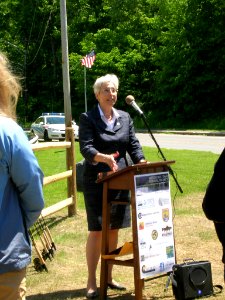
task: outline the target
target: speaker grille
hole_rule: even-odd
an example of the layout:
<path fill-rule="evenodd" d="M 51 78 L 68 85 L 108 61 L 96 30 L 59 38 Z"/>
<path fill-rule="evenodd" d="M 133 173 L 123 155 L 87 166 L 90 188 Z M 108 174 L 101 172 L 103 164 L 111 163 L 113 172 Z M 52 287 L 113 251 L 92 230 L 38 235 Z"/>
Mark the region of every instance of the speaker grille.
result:
<path fill-rule="evenodd" d="M 208 276 L 206 270 L 200 267 L 195 267 L 197 268 L 192 269 L 189 275 L 189 278 L 191 282 L 193 285 L 194 286 L 198 288 L 204 286 L 206 282 Z"/>

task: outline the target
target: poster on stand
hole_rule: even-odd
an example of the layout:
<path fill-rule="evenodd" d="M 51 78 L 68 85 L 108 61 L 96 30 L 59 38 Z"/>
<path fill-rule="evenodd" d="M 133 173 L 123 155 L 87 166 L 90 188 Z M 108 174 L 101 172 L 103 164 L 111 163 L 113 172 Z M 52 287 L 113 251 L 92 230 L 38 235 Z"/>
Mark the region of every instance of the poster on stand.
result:
<path fill-rule="evenodd" d="M 136 208 L 139 255 L 140 273 L 140 279 L 161 275 L 172 270 L 172 267 L 175 263 L 175 250 L 173 228 L 172 210 L 170 190 L 169 172 L 163 172 L 159 173 L 155 173 L 138 175 L 134 175 L 135 186 Z"/>

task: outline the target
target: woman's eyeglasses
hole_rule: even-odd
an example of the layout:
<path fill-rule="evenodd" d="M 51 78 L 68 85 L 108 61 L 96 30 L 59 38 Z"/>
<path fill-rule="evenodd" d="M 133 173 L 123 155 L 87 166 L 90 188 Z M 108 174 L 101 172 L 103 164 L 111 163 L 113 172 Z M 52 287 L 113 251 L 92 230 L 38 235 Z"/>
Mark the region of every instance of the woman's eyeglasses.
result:
<path fill-rule="evenodd" d="M 103 93 L 108 94 L 110 93 L 114 94 L 118 92 L 118 90 L 114 88 L 105 88 L 104 90 L 103 88 Z"/>

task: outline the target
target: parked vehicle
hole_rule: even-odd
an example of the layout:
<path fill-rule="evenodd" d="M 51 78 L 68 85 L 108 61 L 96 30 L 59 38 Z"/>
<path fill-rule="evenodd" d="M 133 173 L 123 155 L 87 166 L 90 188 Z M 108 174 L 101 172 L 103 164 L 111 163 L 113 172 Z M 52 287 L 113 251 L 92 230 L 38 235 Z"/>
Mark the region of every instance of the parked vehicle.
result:
<path fill-rule="evenodd" d="M 38 117 L 31 125 L 30 132 L 38 136 L 39 139 L 44 139 L 45 141 L 49 141 L 53 139 L 62 140 L 66 139 L 65 138 L 65 117 L 64 113 L 43 113 L 42 116 Z M 79 140 L 79 126 L 74 122 L 76 121 L 72 121 L 72 126 L 74 130 L 74 134 L 75 140 Z"/>

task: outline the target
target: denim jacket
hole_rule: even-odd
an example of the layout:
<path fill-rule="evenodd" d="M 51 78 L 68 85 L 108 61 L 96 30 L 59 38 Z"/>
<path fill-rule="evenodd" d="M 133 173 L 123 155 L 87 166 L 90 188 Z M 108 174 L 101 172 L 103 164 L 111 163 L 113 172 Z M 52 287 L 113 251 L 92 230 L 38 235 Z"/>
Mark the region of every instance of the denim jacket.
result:
<path fill-rule="evenodd" d="M 16 122 L 9 118 L 0 116 L 0 274 L 16 270 L 22 269 L 30 263 L 31 259 L 31 246 L 28 234 L 28 228 L 32 226 L 39 216 L 44 206 L 43 192 L 42 188 L 43 180 L 43 174 L 34 155 L 27 138 L 23 130 Z"/>

